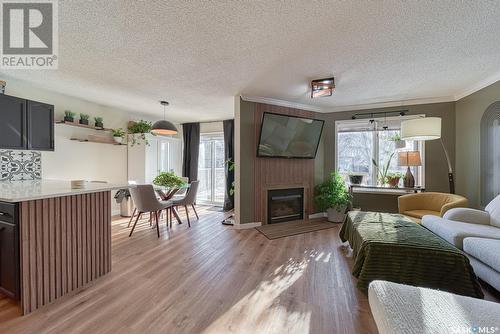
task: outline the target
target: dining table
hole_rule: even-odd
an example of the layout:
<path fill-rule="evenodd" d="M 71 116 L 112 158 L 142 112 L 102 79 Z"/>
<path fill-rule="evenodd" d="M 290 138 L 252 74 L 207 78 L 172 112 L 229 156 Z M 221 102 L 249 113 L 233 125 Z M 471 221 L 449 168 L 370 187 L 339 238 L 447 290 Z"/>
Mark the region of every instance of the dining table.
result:
<path fill-rule="evenodd" d="M 190 184 L 186 184 L 181 186 L 167 187 L 162 186 L 154 185 L 154 188 L 157 193 L 163 202 L 164 201 L 172 201 L 174 196 L 180 192 L 181 190 L 185 190 L 185 194 L 188 191 Z M 181 220 L 178 212 L 176 206 L 169 207 L 171 208 L 172 213 L 180 225 L 181 223 L 182 225 L 182 220 Z"/>

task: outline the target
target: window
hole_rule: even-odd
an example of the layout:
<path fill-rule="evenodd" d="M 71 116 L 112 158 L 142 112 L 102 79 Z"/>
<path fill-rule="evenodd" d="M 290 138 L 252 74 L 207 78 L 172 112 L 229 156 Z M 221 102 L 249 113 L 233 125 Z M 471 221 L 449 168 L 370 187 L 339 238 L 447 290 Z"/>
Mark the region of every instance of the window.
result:
<path fill-rule="evenodd" d="M 181 161 L 179 157 L 183 156 L 182 155 L 181 148 L 181 144 L 179 140 L 175 138 L 163 138 L 158 140 L 158 152 L 159 150 L 158 158 L 158 162 L 159 172 L 173 172 L 177 175 L 181 175 Z"/>
<path fill-rule="evenodd" d="M 222 205 L 224 201 L 225 189 L 225 168 L 224 143 L 223 134 L 218 133 L 202 134 L 200 135 L 199 168 L 198 177 L 200 181 L 199 191 L 197 197 L 198 201 L 215 205 Z"/>
<path fill-rule="evenodd" d="M 398 152 L 403 151 L 419 151 L 421 156 L 422 166 L 424 163 L 424 147 L 423 142 L 405 141 L 407 142 L 397 142 L 396 140 L 400 134 L 400 127 L 401 121 L 410 117 L 398 117 L 385 119 L 336 121 L 336 169 L 345 176 L 346 181 L 348 181 L 348 175 L 352 173 L 364 175 L 362 184 L 367 185 L 378 185 L 380 177 L 377 166 L 383 170 L 388 164 L 388 173 L 400 173 L 405 174 L 407 167 L 398 165 Z M 412 172 L 415 177 L 416 185 L 424 186 L 424 166 L 419 167 L 410 167 Z"/>

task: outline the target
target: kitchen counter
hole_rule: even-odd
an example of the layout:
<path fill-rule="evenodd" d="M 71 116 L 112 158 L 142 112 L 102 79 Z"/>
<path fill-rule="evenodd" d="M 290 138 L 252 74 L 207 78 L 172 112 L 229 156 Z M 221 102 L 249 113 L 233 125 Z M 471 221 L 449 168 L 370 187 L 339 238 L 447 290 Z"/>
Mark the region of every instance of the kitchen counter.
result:
<path fill-rule="evenodd" d="M 88 182 L 84 188 L 72 189 L 70 181 L 54 180 L 30 180 L 28 181 L 6 181 L 0 182 L 0 201 L 7 202 L 19 202 L 32 200 L 67 196 L 115 190 L 119 189 L 128 188 L 129 184 L 115 184 L 92 182 Z"/>
<path fill-rule="evenodd" d="M 27 314 L 71 292 L 84 287 L 91 282 L 111 271 L 111 222 L 112 190 L 128 188 L 129 184 L 87 183 L 84 188 L 71 189 L 71 181 L 45 180 L 0 182 L 0 258 L 0 292 L 18 301 L 23 315 Z"/>

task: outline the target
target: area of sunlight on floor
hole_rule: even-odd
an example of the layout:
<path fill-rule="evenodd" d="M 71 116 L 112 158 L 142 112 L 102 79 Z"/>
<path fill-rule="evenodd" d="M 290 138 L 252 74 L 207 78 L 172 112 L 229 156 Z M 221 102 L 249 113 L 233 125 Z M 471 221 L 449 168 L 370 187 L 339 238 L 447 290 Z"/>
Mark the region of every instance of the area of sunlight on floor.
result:
<path fill-rule="evenodd" d="M 260 323 L 269 318 L 276 319 L 273 323 L 273 328 L 267 328 L 265 332 L 286 332 L 290 323 L 299 324 L 300 328 L 295 328 L 298 332 L 309 333 L 310 316 L 310 312 L 296 312 L 288 310 L 285 306 L 279 304 L 279 297 L 302 276 L 307 266 L 309 260 L 305 259 L 298 261 L 294 259 L 289 259 L 287 263 L 278 267 L 262 281 L 258 285 L 258 286 L 240 300 L 202 332 L 205 334 L 213 334 L 220 333 L 220 330 L 224 328 L 240 333 L 251 333 L 242 329 L 255 328 L 255 324 Z"/>

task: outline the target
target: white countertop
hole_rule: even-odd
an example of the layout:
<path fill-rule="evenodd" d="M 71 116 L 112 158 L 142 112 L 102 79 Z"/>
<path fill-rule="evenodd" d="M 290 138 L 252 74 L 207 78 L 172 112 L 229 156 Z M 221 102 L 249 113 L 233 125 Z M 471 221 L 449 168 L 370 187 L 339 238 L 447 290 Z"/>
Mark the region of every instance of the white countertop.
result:
<path fill-rule="evenodd" d="M 58 197 L 97 192 L 114 190 L 127 188 L 131 187 L 127 184 L 116 184 L 91 182 L 87 182 L 85 187 L 76 189 L 71 188 L 71 181 L 51 180 L 30 180 L 28 181 L 4 181 L 0 182 L 0 201 L 11 202 L 18 202 L 38 199 Z"/>

